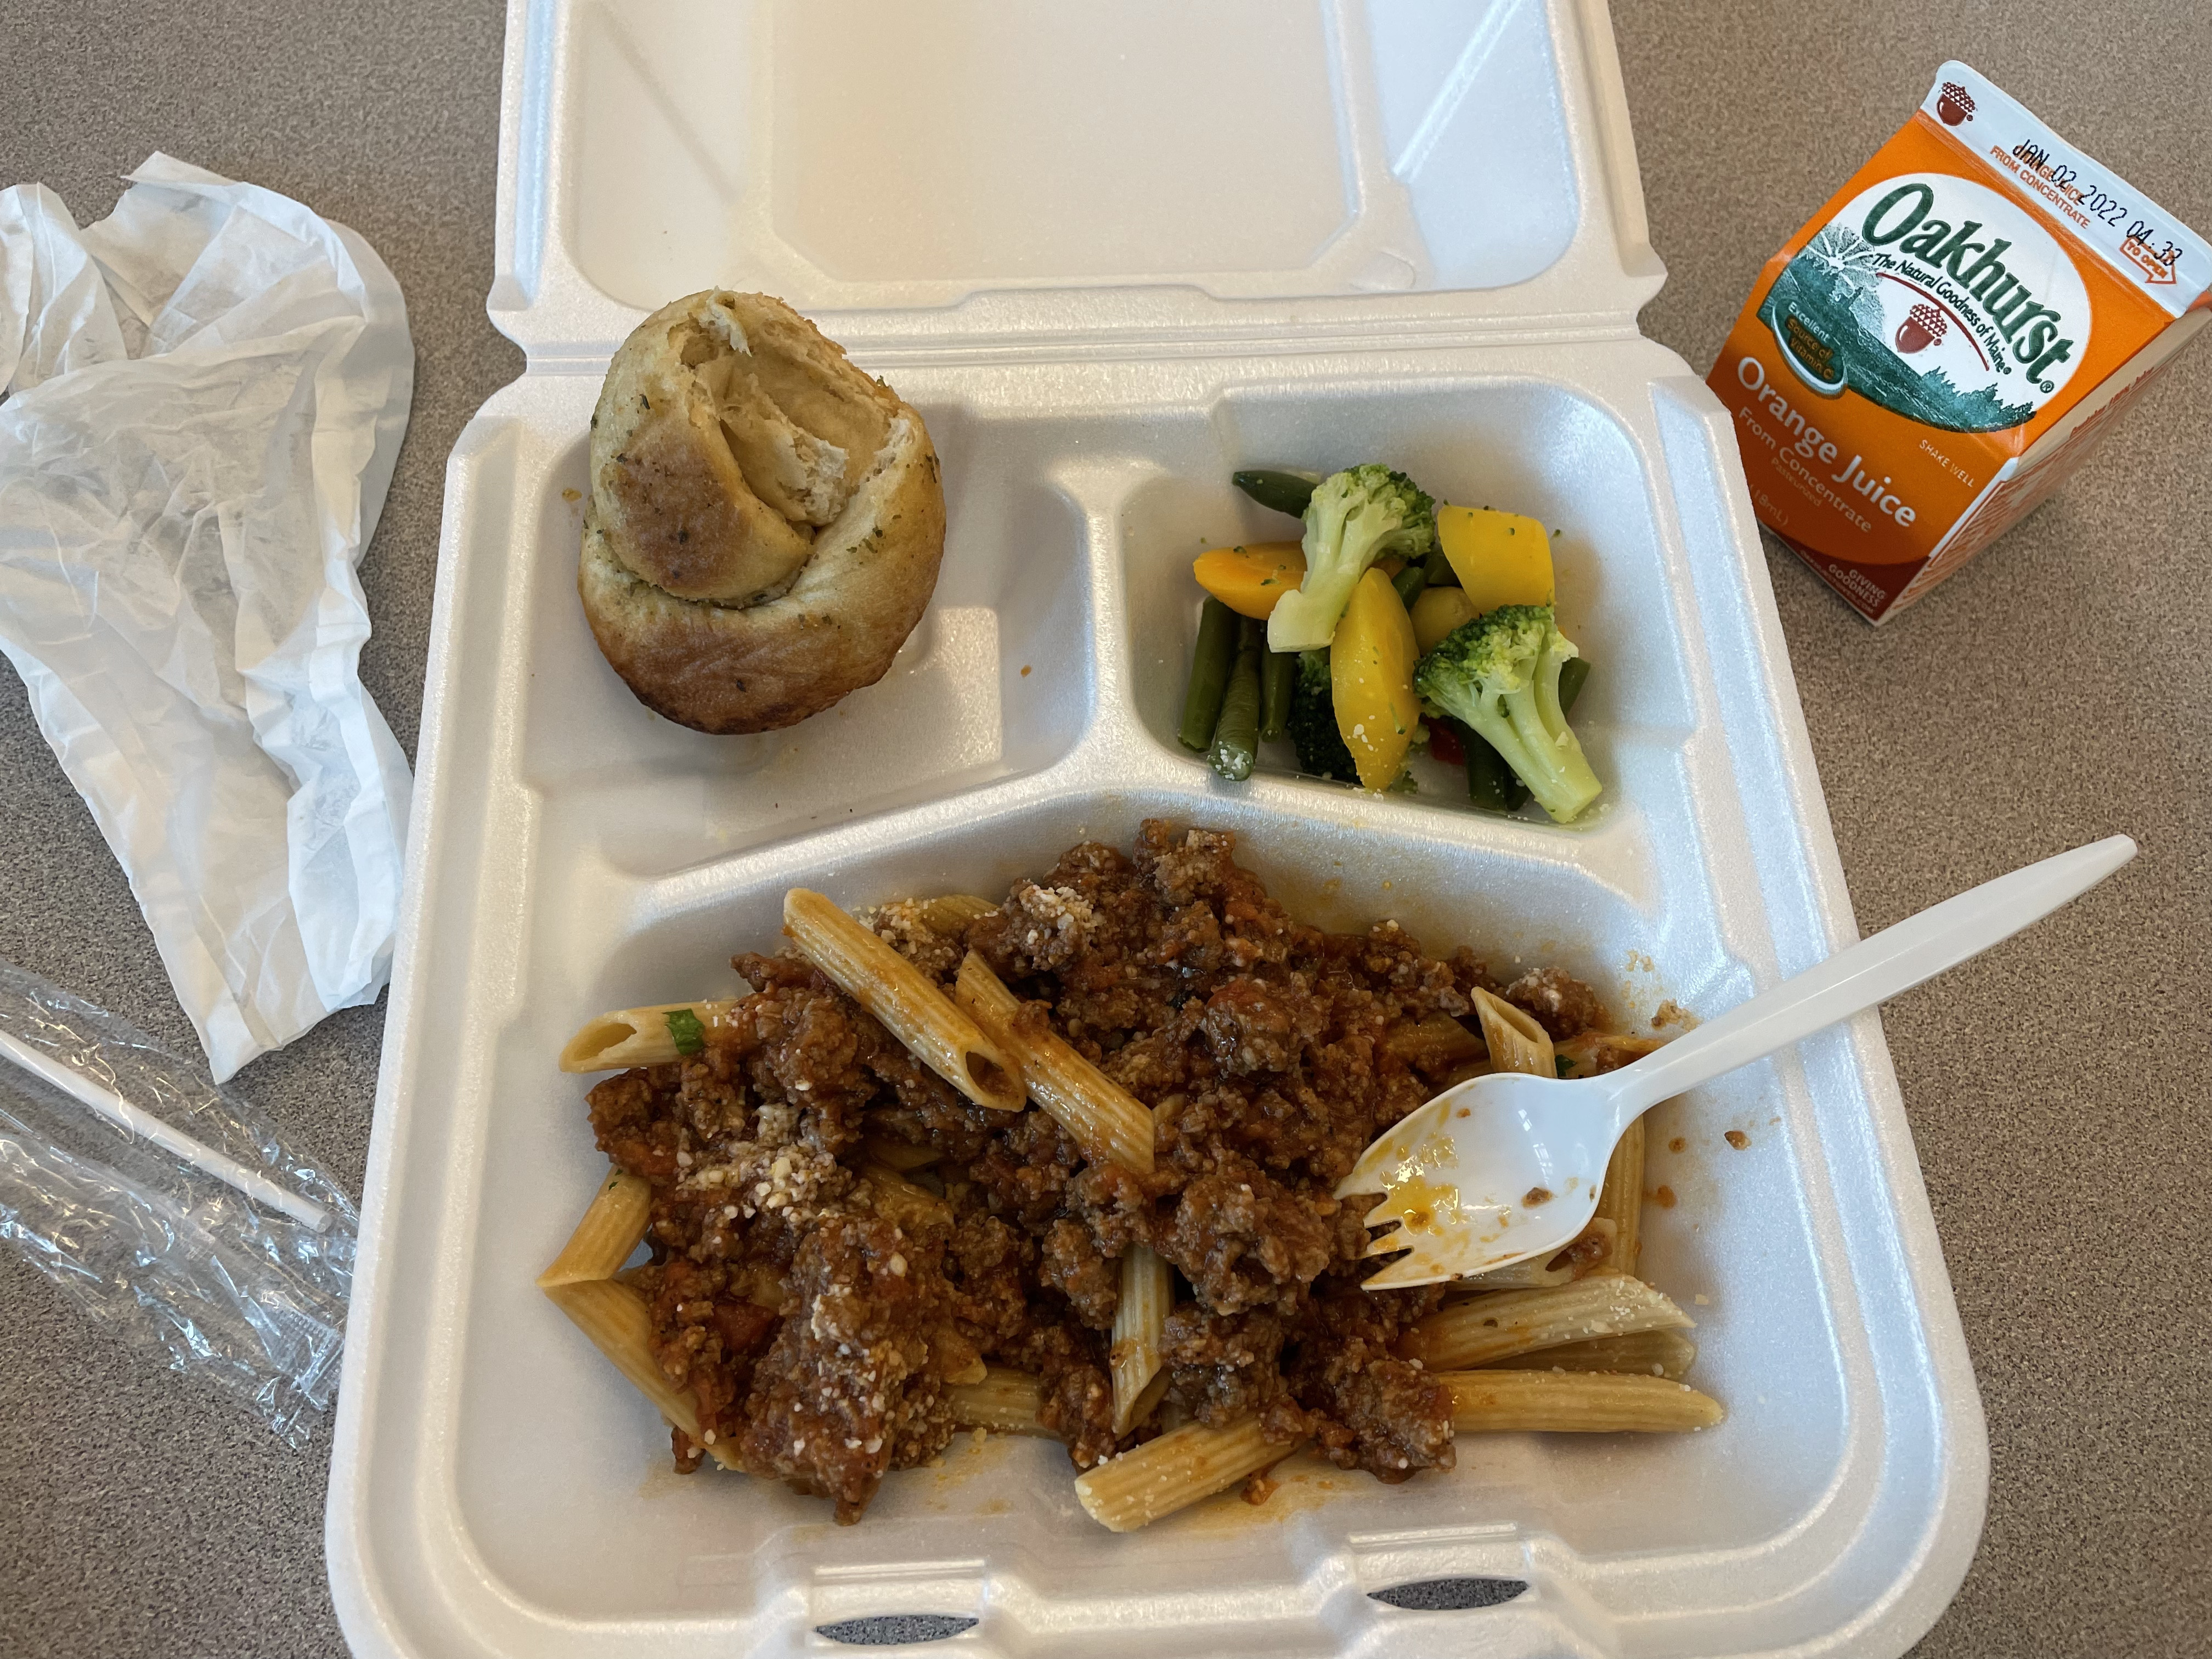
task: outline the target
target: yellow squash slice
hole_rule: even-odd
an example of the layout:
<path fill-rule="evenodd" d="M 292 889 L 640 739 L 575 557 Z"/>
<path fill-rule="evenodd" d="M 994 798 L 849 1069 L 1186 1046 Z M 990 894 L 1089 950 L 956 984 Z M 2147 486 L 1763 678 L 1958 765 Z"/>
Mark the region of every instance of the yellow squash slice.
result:
<path fill-rule="evenodd" d="M 1479 614 L 1462 589 L 1451 586 L 1431 586 L 1421 592 L 1412 608 L 1411 617 L 1419 651 L 1425 655 L 1445 637 Z"/>
<path fill-rule="evenodd" d="M 1385 789 L 1400 776 L 1418 725 L 1419 710 L 1411 677 L 1419 655 L 1412 621 L 1388 576 L 1372 568 L 1361 577 L 1332 639 L 1330 657 L 1332 693 L 1338 728 L 1354 762 L 1362 786 L 1370 791 Z"/>
<path fill-rule="evenodd" d="M 1504 605 L 1551 605 L 1554 589 L 1549 533 L 1542 523 L 1527 516 L 1488 509 L 1444 506 L 1436 511 L 1440 544 L 1475 614 L 1483 614 Z"/>
<path fill-rule="evenodd" d="M 1200 586 L 1237 614 L 1265 621 L 1283 593 L 1300 588 L 1306 569 L 1301 543 L 1250 544 L 1210 550 L 1194 561 L 1194 573 Z"/>

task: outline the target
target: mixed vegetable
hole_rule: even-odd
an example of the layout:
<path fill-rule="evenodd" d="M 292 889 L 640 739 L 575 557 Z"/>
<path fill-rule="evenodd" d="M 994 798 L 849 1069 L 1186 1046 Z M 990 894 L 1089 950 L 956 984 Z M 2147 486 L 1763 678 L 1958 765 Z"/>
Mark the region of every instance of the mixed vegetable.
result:
<path fill-rule="evenodd" d="M 1559 823 L 1577 818 L 1601 792 L 1568 720 L 1589 667 L 1556 623 L 1550 537 L 1537 520 L 1492 509 L 1438 505 L 1401 472 L 1370 463 L 1321 478 L 1281 471 L 1237 471 L 1231 481 L 1261 506 L 1304 519 L 1303 539 L 1209 549 L 1193 565 L 1206 599 L 1179 737 L 1226 779 L 1248 778 L 1262 743 L 1288 738 L 1302 772 L 1376 791 L 1406 787 L 1408 753 L 1423 742 L 1438 760 L 1464 765 L 1469 797 L 1476 805 L 1511 812 L 1532 798 Z"/>

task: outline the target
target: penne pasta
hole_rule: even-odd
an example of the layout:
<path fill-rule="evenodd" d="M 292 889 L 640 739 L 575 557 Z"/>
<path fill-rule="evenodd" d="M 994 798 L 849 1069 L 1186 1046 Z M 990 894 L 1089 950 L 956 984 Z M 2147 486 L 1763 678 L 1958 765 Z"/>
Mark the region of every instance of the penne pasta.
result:
<path fill-rule="evenodd" d="M 728 1289 L 749 1301 L 774 1312 L 783 1312 L 789 1307 L 790 1297 L 785 1279 L 777 1269 L 763 1262 L 752 1262 L 731 1269 Z"/>
<path fill-rule="evenodd" d="M 994 1042 L 933 983 L 885 943 L 827 898 L 805 889 L 792 889 L 785 896 L 785 930 L 803 956 L 868 1012 L 920 1059 L 969 1100 L 986 1108 L 1018 1111 L 1027 1102 L 1018 1061 Z"/>
<path fill-rule="evenodd" d="M 990 901 L 973 895 L 954 894 L 919 901 L 923 921 L 932 931 L 942 936 L 955 938 L 963 935 L 969 922 L 1000 908 Z"/>
<path fill-rule="evenodd" d="M 1611 1223 L 1615 1231 L 1605 1266 L 1614 1272 L 1634 1273 L 1640 1255 L 1640 1222 L 1644 1202 L 1643 1188 L 1645 1164 L 1646 1118 L 1640 1115 L 1626 1130 L 1612 1153 L 1600 1194 L 1595 1217 Z"/>
<path fill-rule="evenodd" d="M 1559 1074 L 1553 1040 L 1532 1015 L 1491 993 L 1478 988 L 1472 994 L 1492 1071 L 1514 1072 L 1556 1078 Z"/>
<path fill-rule="evenodd" d="M 1483 1055 L 1454 1066 L 1435 1079 L 1435 1091 L 1439 1093 L 1479 1076 L 1486 1075 L 1492 1070 L 1486 1052 Z"/>
<path fill-rule="evenodd" d="M 1684 1383 L 1657 1376 L 1512 1370 L 1452 1371 L 1439 1376 L 1452 1390 L 1455 1432 L 1644 1432 L 1693 1431 L 1717 1425 L 1726 1414 L 1717 1401 Z"/>
<path fill-rule="evenodd" d="M 1598 1075 L 1628 1065 L 1664 1045 L 1668 1039 L 1657 1036 L 1641 1036 L 1591 1030 L 1580 1033 L 1555 1045 L 1562 1075 L 1572 1078 Z"/>
<path fill-rule="evenodd" d="M 1676 1329 L 1656 1329 L 1624 1335 L 1601 1337 L 1510 1357 L 1491 1363 L 1495 1369 L 1538 1370 L 1642 1374 L 1680 1381 L 1696 1359 L 1697 1344 Z"/>
<path fill-rule="evenodd" d="M 1145 1424 L 1158 1411 L 1161 1411 L 1171 1382 L 1171 1372 L 1164 1366 L 1153 1376 L 1139 1397 L 1130 1415 L 1131 1428 Z M 1159 1426 L 1164 1428 L 1176 1425 L 1163 1422 Z"/>
<path fill-rule="evenodd" d="M 611 1170 L 562 1251 L 536 1281 L 541 1290 L 577 1282 L 612 1278 L 643 1239 L 649 1220 L 652 1187 L 642 1177 Z"/>
<path fill-rule="evenodd" d="M 1532 1258 L 1449 1281 L 1449 1295 L 1454 1298 L 1506 1290 L 1546 1288 L 1571 1283 L 1579 1275 L 1570 1267 L 1553 1270 L 1548 1264 L 1551 1258 Z"/>
<path fill-rule="evenodd" d="M 1504 1291 L 1450 1304 L 1425 1318 L 1400 1340 L 1399 1352 L 1437 1371 L 1470 1369 L 1511 1356 L 1598 1337 L 1664 1328 L 1685 1328 L 1692 1323 L 1671 1300 L 1644 1281 L 1607 1271 L 1554 1288 Z"/>
<path fill-rule="evenodd" d="M 677 1390 L 663 1374 L 650 1346 L 650 1316 L 643 1297 L 635 1290 L 610 1279 L 578 1280 L 550 1287 L 545 1293 L 608 1359 L 652 1402 L 670 1425 L 697 1440 L 701 1435 L 695 1402 L 688 1393 Z M 725 1468 L 738 1468 L 733 1455 L 723 1443 L 708 1443 L 704 1449 Z"/>
<path fill-rule="evenodd" d="M 1485 1057 L 1485 1042 L 1449 1015 L 1437 1014 L 1393 1031 L 1387 1042 L 1390 1052 L 1417 1069 L 1431 1075 L 1449 1074 Z"/>
<path fill-rule="evenodd" d="M 945 1395 L 953 1423 L 963 1428 L 981 1428 L 992 1432 L 1057 1437 L 1040 1425 L 1041 1387 L 1037 1376 L 1014 1369 L 989 1365 L 981 1381 L 951 1385 Z"/>
<path fill-rule="evenodd" d="M 862 1155 L 867 1162 L 880 1164 L 902 1175 L 936 1164 L 943 1156 L 938 1149 L 927 1146 L 917 1146 L 872 1134 L 863 1140 Z"/>
<path fill-rule="evenodd" d="M 1121 1258 L 1120 1296 L 1112 1328 L 1110 1355 L 1115 1435 L 1125 1435 L 1141 1418 L 1141 1406 L 1151 1384 L 1163 1374 L 1162 1333 L 1173 1301 L 1173 1276 L 1169 1264 L 1147 1246 L 1132 1243 Z"/>
<path fill-rule="evenodd" d="M 955 992 L 963 1008 L 1018 1060 L 1028 1088 L 1038 1104 L 1066 1128 L 1091 1162 L 1112 1162 L 1141 1174 L 1154 1170 L 1155 1126 L 1152 1112 L 1041 1022 L 1025 1018 L 1024 1006 L 976 952 L 969 951 L 959 969 Z"/>
<path fill-rule="evenodd" d="M 953 1212 L 944 1200 L 884 1165 L 869 1164 L 860 1170 L 861 1178 L 872 1190 L 877 1212 L 902 1226 L 921 1226 L 934 1224 L 950 1224 Z"/>
<path fill-rule="evenodd" d="M 666 1064 L 701 1051 L 706 1033 L 738 1006 L 738 998 L 655 1006 L 612 1012 L 586 1022 L 562 1049 L 558 1063 L 562 1071 L 574 1073 Z"/>
<path fill-rule="evenodd" d="M 1074 1482 L 1079 1499 L 1093 1519 L 1116 1533 L 1132 1531 L 1224 1490 L 1291 1455 L 1304 1442 L 1281 1443 L 1265 1438 L 1259 1418 L 1250 1416 L 1224 1428 L 1191 1422 L 1095 1466 Z"/>
<path fill-rule="evenodd" d="M 1549 1257 L 1535 1257 L 1451 1281 L 1450 1294 L 1455 1296 L 1510 1289 L 1542 1288 L 1570 1283 L 1601 1266 L 1610 1258 L 1613 1237 L 1613 1223 L 1595 1218 L 1576 1239 Z"/>

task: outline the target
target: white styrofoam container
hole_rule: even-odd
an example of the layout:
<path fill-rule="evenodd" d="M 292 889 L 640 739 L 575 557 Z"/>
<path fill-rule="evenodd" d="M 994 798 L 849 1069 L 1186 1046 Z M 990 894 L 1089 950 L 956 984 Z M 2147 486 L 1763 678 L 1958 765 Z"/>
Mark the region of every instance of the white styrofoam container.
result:
<path fill-rule="evenodd" d="M 1872 1014 L 1661 1109 L 1644 1270 L 1699 1321 L 1697 1378 L 1731 1413 L 1705 1435 L 1463 1440 L 1459 1469 L 1394 1488 L 1301 1462 L 1264 1509 L 1226 1500 L 1121 1538 L 1081 1516 L 1058 1447 L 999 1439 L 888 1481 L 861 1527 L 837 1529 L 819 1503 L 731 1476 L 672 1477 L 653 1414 L 532 1288 L 604 1168 L 555 1051 L 592 1012 L 729 989 L 728 955 L 775 940 L 783 889 L 804 882 L 848 902 L 1006 884 L 1085 836 L 1126 843 L 1146 814 L 1236 828 L 1253 864 L 1302 913 L 1346 927 L 1395 915 L 1426 942 L 1571 968 L 1646 1017 L 1662 996 L 1716 1010 L 1811 964 L 1856 936 L 1726 417 L 1679 357 L 1638 337 L 1634 314 L 1658 286 L 1603 0 L 1121 0 L 1091 6 L 878 0 L 511 0 L 493 313 L 530 362 L 465 431 L 451 460 L 404 925 L 390 1010 L 326 1530 L 337 1611 L 362 1655 L 782 1654 L 837 1650 L 821 1626 L 896 1613 L 973 1621 L 944 1646 L 978 1655 L 1896 1655 L 1931 1623 L 1963 1576 L 1983 1516 L 1987 1450 L 1976 1392 L 1878 1022 Z M 587 419 L 608 353 L 648 308 L 712 283 L 783 294 L 925 412 L 944 460 L 951 530 L 934 607 L 884 682 L 786 733 L 711 739 L 648 714 L 593 650 L 574 593 Z M 1598 671 L 1577 719 L 1612 804 L 1582 830 L 1466 811 L 1439 771 L 1419 795 L 1377 799 L 1273 775 L 1224 786 L 1172 736 L 1197 607 L 1186 563 L 1197 543 L 1282 530 L 1226 484 L 1235 465 L 1336 465 L 1372 458 L 1402 465 L 1441 499 L 1510 505 L 1559 527 L 1560 607 Z M 1460 1612 L 1401 1610 L 1373 1592 L 1450 1577 L 1523 1581 L 1517 1598 Z"/>

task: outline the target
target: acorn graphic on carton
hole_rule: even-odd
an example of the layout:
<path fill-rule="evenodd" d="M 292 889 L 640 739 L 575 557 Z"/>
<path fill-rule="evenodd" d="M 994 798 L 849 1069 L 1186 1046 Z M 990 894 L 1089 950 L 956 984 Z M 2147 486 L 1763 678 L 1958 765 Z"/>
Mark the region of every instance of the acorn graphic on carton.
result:
<path fill-rule="evenodd" d="M 1948 330 L 1948 320 L 1942 308 L 1932 303 L 1923 302 L 1914 306 L 1894 335 L 1894 343 L 1900 354 L 1911 355 L 1942 340 Z"/>
<path fill-rule="evenodd" d="M 1946 82 L 1942 84 L 1938 101 L 1938 113 L 1946 125 L 1957 127 L 1971 118 L 1974 112 L 1975 101 L 1964 87 L 1956 82 Z"/>

